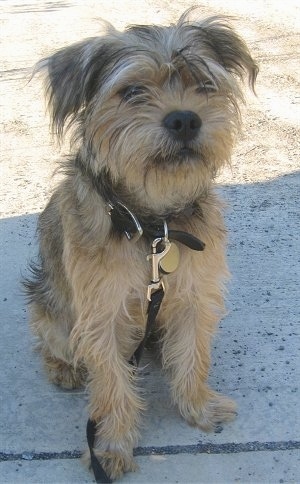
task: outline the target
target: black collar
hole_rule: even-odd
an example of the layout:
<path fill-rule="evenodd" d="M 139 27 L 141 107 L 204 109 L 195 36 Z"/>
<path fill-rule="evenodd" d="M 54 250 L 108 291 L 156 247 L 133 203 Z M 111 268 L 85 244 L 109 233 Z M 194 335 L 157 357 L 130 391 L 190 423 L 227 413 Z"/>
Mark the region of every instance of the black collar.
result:
<path fill-rule="evenodd" d="M 108 212 L 111 217 L 113 228 L 120 234 L 125 234 L 129 240 L 138 240 L 141 236 L 145 236 L 151 240 L 158 238 L 163 238 L 165 235 L 165 222 L 167 223 L 174 219 L 170 216 L 167 218 L 158 219 L 150 218 L 146 220 L 139 219 L 128 207 L 121 202 L 118 201 L 114 204 L 109 203 L 109 208 Z M 181 243 L 194 250 L 200 251 L 204 250 L 205 244 L 200 239 L 189 233 L 182 231 L 172 229 L 168 229 L 168 238 L 171 240 L 176 240 Z M 179 216 L 184 217 L 183 212 L 181 212 Z M 186 212 L 190 212 L 188 208 Z"/>
<path fill-rule="evenodd" d="M 95 176 L 90 168 L 83 163 L 79 154 L 76 159 L 75 164 L 79 169 L 83 175 L 87 176 L 94 188 L 106 203 L 108 215 L 110 215 L 113 229 L 117 234 L 121 235 L 125 234 L 128 240 L 136 241 L 143 236 L 151 240 L 165 236 L 165 225 L 173 221 L 180 221 L 180 219 L 187 219 L 194 215 L 200 209 L 197 203 L 187 205 L 184 209 L 179 212 L 156 215 L 144 215 L 139 214 L 134 210 L 129 208 L 129 204 L 125 204 L 121 198 L 117 193 L 123 190 L 115 188 L 107 172 L 102 171 L 99 175 Z M 194 250 L 200 251 L 204 250 L 205 244 L 199 239 L 193 235 L 187 232 L 172 229 L 168 231 L 168 238 L 176 240 Z"/>

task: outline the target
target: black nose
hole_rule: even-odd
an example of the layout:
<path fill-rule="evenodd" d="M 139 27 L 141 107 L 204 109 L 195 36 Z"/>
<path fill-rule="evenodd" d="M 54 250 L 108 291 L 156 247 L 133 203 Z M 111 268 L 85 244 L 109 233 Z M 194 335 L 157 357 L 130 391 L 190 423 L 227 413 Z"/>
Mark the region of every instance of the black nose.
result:
<path fill-rule="evenodd" d="M 173 111 L 166 116 L 163 121 L 163 124 L 174 137 L 182 141 L 189 141 L 195 138 L 199 133 L 202 122 L 198 115 L 191 111 Z"/>

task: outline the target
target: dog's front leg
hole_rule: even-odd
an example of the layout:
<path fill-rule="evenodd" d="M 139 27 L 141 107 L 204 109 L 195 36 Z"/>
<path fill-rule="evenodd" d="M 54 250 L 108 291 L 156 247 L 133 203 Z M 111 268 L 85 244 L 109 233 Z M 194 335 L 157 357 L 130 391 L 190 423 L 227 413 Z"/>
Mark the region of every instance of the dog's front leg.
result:
<path fill-rule="evenodd" d="M 232 420 L 235 415 L 235 406 L 234 402 L 210 389 L 207 383 L 207 379 L 210 363 L 210 351 L 211 339 L 217 318 L 207 304 L 201 307 L 201 296 L 192 304 L 186 305 L 179 301 L 175 312 L 173 303 L 172 306 L 173 314 L 166 313 L 167 320 L 166 329 L 162 350 L 163 362 L 164 366 L 169 372 L 171 383 L 171 389 L 174 402 L 178 405 L 181 415 L 190 423 L 197 426 L 206 431 L 213 430 L 219 422 Z"/>
<path fill-rule="evenodd" d="M 121 251 L 120 242 L 111 241 L 107 250 L 95 255 L 93 260 L 89 252 L 70 250 L 67 267 L 74 294 L 73 300 L 76 319 L 71 335 L 71 341 L 76 361 L 83 362 L 88 372 L 89 406 L 89 417 L 96 425 L 96 434 L 94 452 L 108 475 L 113 479 L 119 477 L 125 472 L 136 469 L 133 460 L 133 448 L 137 441 L 140 412 L 145 406 L 139 395 L 137 385 L 137 375 L 134 367 L 128 362 L 143 336 L 145 321 L 140 301 L 139 293 L 135 290 L 139 281 L 137 271 L 128 273 L 124 260 L 129 259 L 132 250 L 130 244 L 124 244 L 125 249 Z"/>
<path fill-rule="evenodd" d="M 100 358 L 88 364 L 89 376 L 90 401 L 89 410 L 91 419 L 96 422 L 97 428 L 94 451 L 96 456 L 100 461 L 107 474 L 113 479 L 120 477 L 125 472 L 132 471 L 137 468 L 133 460 L 133 448 L 137 441 L 140 410 L 144 407 L 142 401 L 138 395 L 135 386 L 135 379 L 134 368 L 125 361 L 112 347 L 107 353 L 103 352 Z"/>
<path fill-rule="evenodd" d="M 79 360 L 83 360 L 88 371 L 89 407 L 89 415 L 91 420 L 95 422 L 97 429 L 94 448 L 94 452 L 109 477 L 113 479 L 120 477 L 123 473 L 137 469 L 133 460 L 133 447 L 137 443 L 140 414 L 144 404 L 138 393 L 136 369 L 127 361 L 137 345 L 137 336 L 143 334 L 142 328 L 136 328 L 134 321 L 130 321 L 116 295 L 107 295 L 96 308 L 91 302 L 91 298 L 86 298 L 87 306 L 83 304 L 81 316 L 74 327 L 72 337 L 73 343 L 76 347 L 76 356 Z"/>
<path fill-rule="evenodd" d="M 133 448 L 137 441 L 140 413 L 143 408 L 143 402 L 138 393 L 136 382 L 137 377 L 135 368 L 127 362 L 131 349 L 134 330 L 134 325 L 127 320 L 121 309 L 112 317 L 111 297 L 101 303 L 101 310 L 83 312 L 84 316 L 91 315 L 85 320 L 78 321 L 73 333 L 73 339 L 77 337 L 77 355 L 83 359 L 88 370 L 89 379 L 88 384 L 90 397 L 89 406 L 90 419 L 95 422 L 97 429 L 94 448 L 94 452 L 109 477 L 113 479 L 120 477 L 124 472 L 132 471 L 136 469 L 133 459 Z"/>

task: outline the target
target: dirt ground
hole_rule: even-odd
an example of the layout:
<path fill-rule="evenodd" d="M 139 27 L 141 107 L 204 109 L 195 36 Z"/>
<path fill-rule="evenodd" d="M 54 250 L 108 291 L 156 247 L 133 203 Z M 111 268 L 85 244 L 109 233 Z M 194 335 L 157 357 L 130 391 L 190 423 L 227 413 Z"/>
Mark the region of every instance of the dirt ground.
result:
<path fill-rule="evenodd" d="M 174 20 L 188 7 L 196 3 L 202 15 L 219 13 L 234 16 L 233 22 L 239 32 L 246 40 L 260 67 L 256 92 L 258 97 L 249 94 L 247 107 L 244 117 L 244 131 L 236 148 L 231 169 L 226 170 L 218 177 L 221 183 L 250 183 L 269 180 L 299 170 L 299 101 L 300 97 L 299 48 L 300 15 L 299 2 L 295 0 L 278 1 L 274 0 L 229 0 L 225 2 L 214 0 L 200 2 L 156 0 L 152 1 L 129 0 L 91 1 L 37 1 L 28 2 L 8 0 L 0 2 L 2 40 L 1 99 L 1 179 L 3 183 L 1 191 L 1 216 L 12 216 L 39 211 L 43 206 L 55 181 L 50 177 L 60 153 L 49 135 L 48 122 L 43 101 L 41 83 L 37 78 L 29 82 L 32 66 L 42 57 L 62 46 L 85 37 L 96 35 L 99 31 L 99 18 L 104 18 L 120 28 L 129 23 L 141 23 L 150 22 L 161 23 Z"/>

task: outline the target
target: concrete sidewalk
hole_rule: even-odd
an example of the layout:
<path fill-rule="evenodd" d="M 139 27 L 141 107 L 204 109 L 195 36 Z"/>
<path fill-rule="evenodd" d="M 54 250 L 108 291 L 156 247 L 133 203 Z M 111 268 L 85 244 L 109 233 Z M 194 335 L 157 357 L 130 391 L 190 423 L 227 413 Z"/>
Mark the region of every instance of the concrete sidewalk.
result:
<path fill-rule="evenodd" d="M 255 159 L 247 172 L 247 157 L 240 159 L 237 170 L 220 178 L 220 191 L 230 205 L 226 215 L 229 235 L 228 259 L 233 276 L 229 289 L 228 313 L 215 340 L 210 381 L 212 387 L 238 401 L 239 414 L 236 420 L 211 434 L 206 434 L 186 424 L 171 405 L 167 385 L 160 371 L 159 364 L 145 355 L 142 383 L 148 408 L 136 453 L 139 470 L 124 477 L 121 482 L 128 483 L 296 483 L 300 482 L 299 346 L 300 274 L 299 156 L 295 148 L 286 155 L 287 162 L 278 163 L 271 176 L 263 175 L 255 173 Z M 33 341 L 27 325 L 28 318 L 20 286 L 21 273 L 25 274 L 27 262 L 36 252 L 34 236 L 37 214 L 43 207 L 53 184 L 50 177 L 57 152 L 47 137 L 47 119 L 44 114 L 39 81 L 28 83 L 28 68 L 44 55 L 65 44 L 97 33 L 97 17 L 103 17 L 115 23 L 162 21 L 180 13 L 194 2 L 182 1 L 171 7 L 167 1 L 146 2 L 135 1 L 121 2 L 47 2 L 39 1 L 28 3 L 8 0 L 0 4 L 2 9 L 4 67 L 1 85 L 3 128 L 1 139 L 3 158 L 1 165 L 1 187 L 0 254 L 1 268 L 0 291 L 1 334 L 0 415 L 0 483 L 54 483 L 93 482 L 93 477 L 81 464 L 79 456 L 86 446 L 85 435 L 87 394 L 83 391 L 65 392 L 49 384 L 44 375 L 39 356 L 33 351 Z M 242 140 L 237 152 L 246 154 L 249 143 L 264 127 L 253 121 L 251 136 Z M 257 13 L 243 24 L 246 32 L 254 31 L 263 20 L 259 18 Z M 253 104 L 251 114 L 261 120 L 268 110 L 263 103 L 259 108 Z M 219 1 L 205 2 L 204 13 L 218 13 Z M 285 129 L 297 130 L 298 125 L 286 122 Z M 228 13 L 238 13 L 229 8 Z"/>

